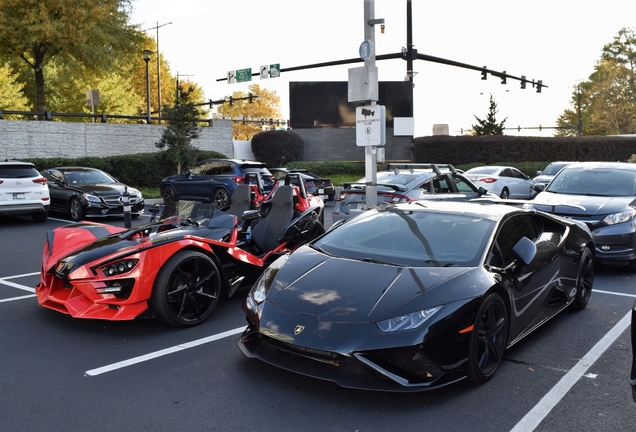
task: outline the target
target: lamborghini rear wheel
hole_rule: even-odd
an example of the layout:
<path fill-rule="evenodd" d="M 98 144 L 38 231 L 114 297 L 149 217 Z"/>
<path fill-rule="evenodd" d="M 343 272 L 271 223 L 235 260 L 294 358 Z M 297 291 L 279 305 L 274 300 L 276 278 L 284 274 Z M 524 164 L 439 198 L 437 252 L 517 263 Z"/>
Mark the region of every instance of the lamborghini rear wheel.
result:
<path fill-rule="evenodd" d="M 181 327 L 193 326 L 201 323 L 209 316 L 218 302 L 221 289 L 221 277 L 217 266 L 213 260 L 203 253 L 189 250 L 178 252 L 167 261 L 157 275 L 151 296 L 150 305 L 160 319 L 168 324 Z"/>
<path fill-rule="evenodd" d="M 486 382 L 495 374 L 502 360 L 507 343 L 508 327 L 506 309 L 502 298 L 496 293 L 490 293 L 479 307 L 470 340 L 467 367 L 467 374 L 470 381 L 477 382 Z"/>

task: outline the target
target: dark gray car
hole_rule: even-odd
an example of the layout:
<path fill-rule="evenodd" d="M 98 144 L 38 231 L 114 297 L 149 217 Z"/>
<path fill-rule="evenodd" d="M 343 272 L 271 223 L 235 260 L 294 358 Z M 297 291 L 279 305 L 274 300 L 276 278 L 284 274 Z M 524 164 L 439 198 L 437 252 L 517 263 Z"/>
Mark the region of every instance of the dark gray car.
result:
<path fill-rule="evenodd" d="M 579 162 L 568 165 L 559 172 L 545 189 L 536 196 L 533 202 L 535 208 L 585 222 L 594 236 L 596 261 L 606 264 L 627 266 L 628 270 L 636 272 L 636 164 L 621 162 Z"/>

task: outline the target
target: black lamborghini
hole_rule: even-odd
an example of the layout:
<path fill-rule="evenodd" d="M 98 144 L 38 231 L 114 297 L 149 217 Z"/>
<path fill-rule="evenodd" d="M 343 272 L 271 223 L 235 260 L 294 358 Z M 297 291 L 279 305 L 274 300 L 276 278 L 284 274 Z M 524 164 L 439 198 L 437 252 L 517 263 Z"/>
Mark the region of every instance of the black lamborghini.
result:
<path fill-rule="evenodd" d="M 594 244 L 589 229 L 582 223 L 529 209 L 489 204 L 419 201 L 372 210 L 338 225 L 319 238 L 274 262 L 256 282 L 244 303 L 248 326 L 237 343 L 245 355 L 291 371 L 335 382 L 344 387 L 391 391 L 419 391 L 446 385 L 466 377 L 475 382 L 486 382 L 496 373 L 506 349 L 566 308 L 583 310 L 589 301 L 594 277 Z"/>

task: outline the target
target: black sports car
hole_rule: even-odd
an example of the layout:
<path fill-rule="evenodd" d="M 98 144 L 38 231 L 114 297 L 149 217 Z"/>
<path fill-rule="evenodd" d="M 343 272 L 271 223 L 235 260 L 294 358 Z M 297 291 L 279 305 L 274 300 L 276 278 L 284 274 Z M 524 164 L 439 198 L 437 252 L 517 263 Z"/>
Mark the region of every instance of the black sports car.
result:
<path fill-rule="evenodd" d="M 120 182 L 105 172 L 97 169 L 85 167 L 53 167 L 40 172 L 48 181 L 51 201 L 50 210 L 68 214 L 73 221 L 79 221 L 88 216 L 122 216 L 124 212 L 124 192 L 129 194 L 129 203 L 131 207 L 131 215 L 134 219 L 144 212 L 144 200 L 141 192 Z"/>
<path fill-rule="evenodd" d="M 468 203 L 419 201 L 372 210 L 333 227 L 327 233 L 290 254 L 280 257 L 257 280 L 244 303 L 248 326 L 237 343 L 244 354 L 291 371 L 335 382 L 344 387 L 391 391 L 420 391 L 445 385 L 466 377 L 475 382 L 486 382 L 496 373 L 506 349 L 567 307 L 584 309 L 590 297 L 594 276 L 594 243 L 589 230 L 583 223 L 532 210 L 503 205 Z"/>

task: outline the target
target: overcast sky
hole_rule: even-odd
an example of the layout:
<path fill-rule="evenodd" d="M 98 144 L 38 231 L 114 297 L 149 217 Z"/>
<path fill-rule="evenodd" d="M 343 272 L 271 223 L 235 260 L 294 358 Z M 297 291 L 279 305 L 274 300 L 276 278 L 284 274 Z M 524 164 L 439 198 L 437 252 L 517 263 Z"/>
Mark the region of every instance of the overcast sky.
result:
<path fill-rule="evenodd" d="M 434 124 L 448 124 L 452 136 L 477 123 L 475 117 L 486 118 L 490 94 L 498 104 L 497 122 L 506 119 L 506 127 L 545 127 L 541 133 L 537 130 L 505 131 L 512 135 L 552 135 L 557 118 L 569 105 L 573 90 L 577 83 L 589 77 L 604 45 L 611 42 L 621 28 L 636 28 L 636 2 L 631 0 L 536 0 L 532 1 L 498 0 L 412 0 L 413 42 L 418 52 L 528 78 L 542 81 L 547 87 L 539 94 L 529 85 L 522 91 L 518 81 L 510 81 L 502 86 L 499 79 L 490 75 L 482 82 L 480 72 L 418 60 L 414 62 L 415 76 L 414 100 L 415 136 L 431 135 Z M 281 110 L 285 118 L 289 118 L 289 98 L 288 83 L 292 81 L 348 81 L 348 68 L 362 66 L 358 64 L 284 73 L 278 78 L 263 80 L 253 76 L 253 82 L 231 84 L 216 79 L 225 78 L 229 70 L 251 68 L 255 73 L 261 65 L 279 63 L 282 68 L 358 57 L 358 49 L 364 38 L 363 0 L 134 0 L 133 22 L 144 29 L 171 22 L 159 29 L 159 48 L 169 63 L 173 74 L 187 74 L 203 88 L 206 99 L 219 99 L 238 91 L 247 92 L 250 83 L 276 91 L 281 98 Z M 385 35 L 376 30 L 376 54 L 398 53 L 406 44 L 406 0 L 375 0 L 375 18 L 385 18 Z M 406 62 L 402 60 L 377 61 L 380 81 L 402 81 L 406 73 Z M 155 39 L 155 29 L 147 32 Z"/>

